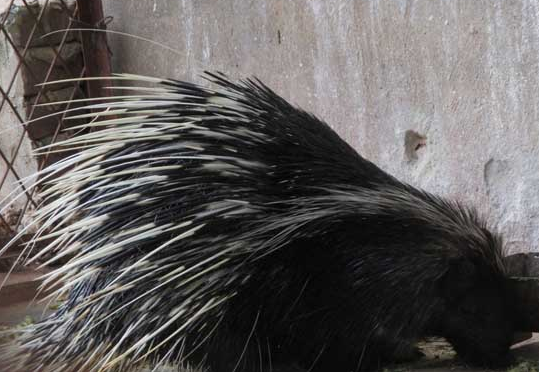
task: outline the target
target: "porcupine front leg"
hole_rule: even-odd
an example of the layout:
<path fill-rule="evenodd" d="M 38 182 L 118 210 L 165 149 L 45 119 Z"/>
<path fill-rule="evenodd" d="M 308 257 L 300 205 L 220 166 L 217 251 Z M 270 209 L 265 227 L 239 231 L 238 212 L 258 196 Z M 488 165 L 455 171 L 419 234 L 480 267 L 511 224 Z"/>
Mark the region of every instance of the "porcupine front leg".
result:
<path fill-rule="evenodd" d="M 397 363 L 407 363 L 416 361 L 424 357 L 426 355 L 415 345 L 410 343 L 410 344 L 401 345 L 399 348 L 393 350 L 393 352 L 387 355 L 387 360 Z"/>
<path fill-rule="evenodd" d="M 347 368 L 354 368 L 351 370 L 366 371 L 376 370 L 386 365 L 391 364 L 410 363 L 418 360 L 426 355 L 417 347 L 413 341 L 397 338 L 393 335 L 384 334 L 384 337 L 379 336 L 370 338 L 362 350 L 358 353 L 357 349 L 349 358 L 354 358 L 349 361 Z M 344 359 L 345 352 L 344 346 L 340 356 L 336 354 L 331 357 L 337 359 L 339 358 Z M 348 354 L 352 351 L 348 349 Z"/>
<path fill-rule="evenodd" d="M 380 356 L 386 363 L 407 363 L 417 361 L 426 355 L 418 348 L 413 340 L 405 339 L 401 337 L 398 337 L 384 330 L 378 330 L 375 335 L 373 341 Z"/>

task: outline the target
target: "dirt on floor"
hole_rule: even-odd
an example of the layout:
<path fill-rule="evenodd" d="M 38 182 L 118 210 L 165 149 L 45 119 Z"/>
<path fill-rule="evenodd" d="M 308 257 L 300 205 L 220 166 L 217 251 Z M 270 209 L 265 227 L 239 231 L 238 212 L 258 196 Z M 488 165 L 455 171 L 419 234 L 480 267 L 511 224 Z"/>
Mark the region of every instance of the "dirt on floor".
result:
<path fill-rule="evenodd" d="M 475 368 L 465 365 L 457 356 L 450 344 L 443 339 L 437 338 L 432 338 L 420 343 L 419 346 L 425 357 L 415 362 L 408 364 L 402 364 L 390 367 L 384 369 L 384 372 L 407 372 L 411 371 L 432 372 L 489 372 L 495 370 L 487 369 Z M 497 371 L 504 372 L 539 372 L 539 333 L 534 335 L 531 338 L 513 346 L 513 352 L 516 358 L 515 364 L 507 369 Z"/>

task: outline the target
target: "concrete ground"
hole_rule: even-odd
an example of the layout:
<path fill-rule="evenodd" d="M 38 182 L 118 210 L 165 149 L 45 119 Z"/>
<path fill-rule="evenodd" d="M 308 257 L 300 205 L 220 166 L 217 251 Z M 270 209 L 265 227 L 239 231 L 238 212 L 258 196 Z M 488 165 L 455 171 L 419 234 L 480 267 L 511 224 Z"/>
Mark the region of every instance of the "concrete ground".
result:
<path fill-rule="evenodd" d="M 494 372 L 493 370 L 468 367 L 457 361 L 454 352 L 446 342 L 442 340 L 432 340 L 421 345 L 422 351 L 426 354 L 425 358 L 417 362 L 409 364 L 402 364 L 395 366 L 384 368 L 382 372 L 410 372 L 414 371 L 423 372 Z M 510 372 L 539 372 L 539 334 L 535 334 L 532 338 L 521 343 L 515 346 L 514 354 L 517 360 L 516 364 L 505 371 Z M 177 372 L 177 369 L 170 367 L 165 367 L 156 372 Z M 277 370 L 273 372 L 303 372 L 298 370 Z M 142 372 L 151 372 L 149 369 Z"/>
<path fill-rule="evenodd" d="M 492 371 L 487 369 L 480 369 L 467 367 L 461 363 L 455 358 L 455 354 L 449 345 L 442 340 L 429 340 L 429 342 L 420 344 L 421 349 L 427 355 L 423 359 L 411 364 L 403 364 L 385 368 L 383 372 L 405 372 L 410 371 L 433 372 L 487 372 Z M 27 301 L 7 306 L 0 306 L 0 330 L 15 326 L 23 322 L 28 321 L 28 317 L 34 320 L 39 320 L 43 314 L 49 313 L 44 303 L 36 302 L 29 304 Z M 509 372 L 539 372 L 539 334 L 534 334 L 532 338 L 514 346 L 514 353 L 517 359 L 517 364 L 507 370 Z M 156 371 L 149 369 L 143 372 L 178 372 L 177 368 L 169 367 L 164 367 Z"/>
<path fill-rule="evenodd" d="M 0 344 L 4 335 L 2 331 L 11 329 L 25 323 L 38 321 L 53 311 L 45 301 L 33 300 L 39 283 L 36 279 L 45 272 L 37 272 L 33 270 L 21 270 L 11 274 L 0 294 Z M 432 339 L 427 342 L 420 343 L 419 346 L 426 356 L 422 359 L 412 364 L 402 364 L 386 368 L 384 372 L 428 371 L 437 372 L 485 372 L 489 370 L 468 368 L 455 358 L 455 354 L 449 344 L 440 339 Z M 517 364 L 506 371 L 513 372 L 539 372 L 539 332 L 532 337 L 514 346 L 514 353 L 517 359 Z M 149 369 L 143 372 L 178 372 L 177 367 L 164 367 L 157 370 Z M 9 371 L 2 364 L 2 358 L 0 354 L 0 372 Z M 303 372 L 298 370 L 279 370 L 275 369 L 274 372 Z M 6 274 L 0 272 L 0 283 Z M 196 372 L 184 370 L 182 372 Z"/>
<path fill-rule="evenodd" d="M 457 359 L 455 354 L 450 345 L 443 340 L 430 340 L 430 342 L 421 345 L 421 349 L 427 356 L 418 362 L 406 365 L 401 365 L 386 369 L 387 372 L 423 371 L 436 372 L 474 372 L 486 372 L 493 371 L 489 369 L 471 368 L 466 366 Z M 514 346 L 513 351 L 517 361 L 515 365 L 505 371 L 512 372 L 539 372 L 539 334 L 534 334 L 533 337 Z"/>

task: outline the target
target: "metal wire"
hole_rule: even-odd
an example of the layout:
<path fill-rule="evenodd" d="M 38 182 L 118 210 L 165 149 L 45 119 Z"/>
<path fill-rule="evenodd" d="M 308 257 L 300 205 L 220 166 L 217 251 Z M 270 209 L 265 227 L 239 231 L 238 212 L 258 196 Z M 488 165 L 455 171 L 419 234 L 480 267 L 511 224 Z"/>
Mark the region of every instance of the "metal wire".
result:
<path fill-rule="evenodd" d="M 79 31 L 77 41 L 81 43 L 82 53 L 79 64 L 71 64 L 63 57 L 62 52 L 67 43 L 71 41 L 72 29 L 82 24 L 93 24 L 87 21 L 104 16 L 88 14 L 87 2 L 94 4 L 96 0 L 80 0 L 75 3 L 69 3 L 65 0 L 48 0 L 40 1 L 38 6 L 25 0 L 10 0 L 3 16 L 0 20 L 0 36 L 16 59 L 12 75 L 0 82 L 0 117 L 5 114 L 5 110 L 10 110 L 17 122 L 0 122 L 0 131 L 11 125 L 15 126 L 19 125 L 23 126 L 22 134 L 10 141 L 13 145 L 13 150 L 8 153 L 6 149 L 0 148 L 0 163 L 4 164 L 6 168 L 0 176 L 0 195 L 4 195 L 8 187 L 7 180 L 11 175 L 17 182 L 18 192 L 24 193 L 25 200 L 15 223 L 8 221 L 4 215 L 0 215 L 0 236 L 4 230 L 10 235 L 14 235 L 21 227 L 22 222 L 29 211 L 30 206 L 35 207 L 40 203 L 35 197 L 35 189 L 28 189 L 23 185 L 24 170 L 16 168 L 17 161 L 21 154 L 21 149 L 24 142 L 29 140 L 34 148 L 39 146 L 38 141 L 32 138 L 25 123 L 36 115 L 36 104 L 53 102 L 52 96 L 47 85 L 40 85 L 37 93 L 33 91 L 30 99 L 26 98 L 27 103 L 31 103 L 28 110 L 22 111 L 14 101 L 15 91 L 16 82 L 21 74 L 27 74 L 27 79 L 36 82 L 49 82 L 53 73 L 58 74 L 59 70 L 67 77 L 83 77 L 89 71 L 86 66 L 92 58 L 91 52 L 97 47 L 88 43 Z M 68 20 L 60 41 L 55 43 L 53 38 L 39 36 L 46 34 L 45 22 L 49 21 L 46 17 L 51 6 Z M 24 7 L 26 18 L 21 22 L 31 22 L 31 27 L 26 26 L 30 31 L 26 40 L 15 40 L 9 32 L 7 23 L 10 15 L 21 16 L 22 11 L 16 12 L 14 7 Z M 28 57 L 32 46 L 38 41 L 42 47 L 50 48 L 53 57 L 43 77 L 39 73 L 36 67 Z M 89 97 L 87 87 L 73 81 L 68 99 Z M 51 143 L 55 142 L 64 127 L 65 114 L 56 116 L 55 128 L 50 137 Z M 51 160 L 51 148 L 35 162 L 39 171 Z M 50 113 L 71 108 L 68 104 L 61 107 L 56 105 L 44 106 Z M 80 14 L 81 3 L 86 13 L 83 18 Z M 105 70 L 110 72 L 110 66 L 106 66 Z M 82 66 L 77 72 L 72 69 Z M 93 25 L 100 28 L 100 23 Z M 93 65 L 92 71 L 96 70 Z"/>

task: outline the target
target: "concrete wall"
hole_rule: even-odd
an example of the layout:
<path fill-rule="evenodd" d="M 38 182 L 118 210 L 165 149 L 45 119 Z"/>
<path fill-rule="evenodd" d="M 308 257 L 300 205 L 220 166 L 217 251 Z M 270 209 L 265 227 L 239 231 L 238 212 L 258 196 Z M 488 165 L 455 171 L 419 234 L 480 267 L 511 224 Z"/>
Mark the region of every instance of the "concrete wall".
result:
<path fill-rule="evenodd" d="M 106 14 L 115 17 L 110 29 L 141 35 L 175 48 L 179 54 L 132 39 L 110 36 L 114 68 L 118 71 L 171 77 L 199 81 L 198 74 L 205 69 L 225 71 L 234 77 L 256 75 L 286 98 L 324 119 L 363 155 L 398 177 L 427 190 L 472 203 L 489 216 L 489 220 L 504 231 L 510 251 L 539 251 L 539 5 L 536 0 L 490 1 L 466 0 L 459 1 L 405 0 L 394 1 L 282 0 L 155 0 L 151 1 L 104 0 Z"/>

